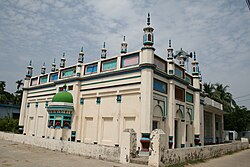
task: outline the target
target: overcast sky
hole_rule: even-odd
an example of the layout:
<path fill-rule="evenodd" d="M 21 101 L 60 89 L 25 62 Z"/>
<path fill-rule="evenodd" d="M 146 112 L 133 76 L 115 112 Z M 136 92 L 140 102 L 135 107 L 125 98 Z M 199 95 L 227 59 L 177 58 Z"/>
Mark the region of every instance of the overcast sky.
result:
<path fill-rule="evenodd" d="M 196 51 L 203 77 L 204 82 L 220 83 L 230 86 L 229 90 L 235 97 L 249 95 L 243 98 L 238 98 L 239 104 L 250 107 L 250 12 L 244 0 L 151 0 L 124 0 L 120 1 L 116 0 L 99 0 L 85 1 L 81 0 L 67 1 L 59 1 L 45 0 L 41 1 L 23 0 L 1 0 L 0 5 L 0 79 L 6 81 L 7 85 L 7 90 L 14 92 L 16 88 L 16 80 L 24 78 L 28 61 L 32 58 L 35 75 L 40 73 L 41 67 L 44 61 L 49 71 L 54 57 L 58 65 L 63 52 L 66 52 L 66 65 L 72 65 L 76 63 L 81 46 L 84 46 L 85 62 L 89 62 L 100 58 L 100 50 L 104 41 L 106 42 L 106 47 L 108 51 L 108 56 L 113 56 L 119 54 L 122 36 L 126 34 L 126 40 L 128 43 L 128 50 L 133 51 L 141 49 L 142 43 L 143 28 L 146 24 L 147 11 L 151 13 L 151 24 L 154 28 L 156 54 L 165 58 L 169 39 L 172 39 L 172 45 L 175 50 L 182 48 L 186 51 Z"/>

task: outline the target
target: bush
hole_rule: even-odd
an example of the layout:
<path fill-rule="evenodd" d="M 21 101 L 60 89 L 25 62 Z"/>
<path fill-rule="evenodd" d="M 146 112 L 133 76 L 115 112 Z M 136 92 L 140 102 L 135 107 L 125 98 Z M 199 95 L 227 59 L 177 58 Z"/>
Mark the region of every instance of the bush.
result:
<path fill-rule="evenodd" d="M 18 119 L 8 118 L 10 117 L 6 117 L 4 118 L 0 118 L 0 131 L 4 131 L 9 132 L 18 133 Z"/>

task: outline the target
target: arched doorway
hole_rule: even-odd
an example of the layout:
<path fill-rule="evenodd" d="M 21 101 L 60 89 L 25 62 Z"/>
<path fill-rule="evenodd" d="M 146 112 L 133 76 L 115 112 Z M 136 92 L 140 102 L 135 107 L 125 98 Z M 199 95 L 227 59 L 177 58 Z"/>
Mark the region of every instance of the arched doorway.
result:
<path fill-rule="evenodd" d="M 164 130 L 163 127 L 162 121 L 163 115 L 163 110 L 161 106 L 157 105 L 154 107 L 153 113 L 152 126 L 152 130 L 156 129 L 160 129 Z"/>
<path fill-rule="evenodd" d="M 193 137 L 192 139 L 193 133 L 193 128 L 192 117 L 190 112 L 187 112 L 186 121 L 186 147 L 191 147 L 192 145 Z"/>
<path fill-rule="evenodd" d="M 175 120 L 174 129 L 174 142 L 175 140 L 174 144 L 175 148 L 179 148 L 181 145 L 181 136 L 182 132 L 181 121 L 184 117 L 183 116 L 183 111 L 179 109 L 176 112 Z"/>

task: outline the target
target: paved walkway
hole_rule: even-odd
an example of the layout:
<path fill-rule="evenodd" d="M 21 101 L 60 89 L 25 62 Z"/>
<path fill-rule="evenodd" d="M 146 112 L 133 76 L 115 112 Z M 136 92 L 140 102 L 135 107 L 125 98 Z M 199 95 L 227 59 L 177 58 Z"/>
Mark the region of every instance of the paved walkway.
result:
<path fill-rule="evenodd" d="M 234 153 L 230 155 L 225 155 L 221 157 L 213 159 L 208 160 L 203 163 L 196 164 L 191 166 L 198 167 L 250 167 L 250 149 L 246 149 L 248 150 L 239 151 L 241 152 Z"/>
<path fill-rule="evenodd" d="M 12 142 L 10 141 L 0 140 L 0 166 L 3 167 L 146 167 L 142 165 L 132 164 L 122 164 L 93 159 L 88 158 L 81 156 L 64 153 L 56 151 L 49 150 L 47 149 L 19 143 Z"/>

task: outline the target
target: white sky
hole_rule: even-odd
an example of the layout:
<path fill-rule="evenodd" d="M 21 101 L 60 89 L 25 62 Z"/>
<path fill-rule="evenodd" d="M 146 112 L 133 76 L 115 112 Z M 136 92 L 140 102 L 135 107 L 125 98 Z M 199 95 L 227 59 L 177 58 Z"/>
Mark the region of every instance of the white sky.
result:
<path fill-rule="evenodd" d="M 146 24 L 147 11 L 151 13 L 151 24 L 154 28 L 156 53 L 162 57 L 166 58 L 166 49 L 168 45 L 168 40 L 172 39 L 172 45 L 175 50 L 182 48 L 186 51 L 196 51 L 203 77 L 204 82 L 220 83 L 230 86 L 229 90 L 235 97 L 250 94 L 250 12 L 244 0 L 149 0 L 102 0 L 82 1 L 84 0 L 64 1 L 46 0 L 40 1 L 36 0 L 2 0 L 0 6 L 0 80 L 7 81 L 7 90 L 14 92 L 16 89 L 16 80 L 24 78 L 28 61 L 32 58 L 35 75 L 40 73 L 41 67 L 44 61 L 49 71 L 54 57 L 58 65 L 63 52 L 66 52 L 66 65 L 71 65 L 76 63 L 81 46 L 84 46 L 85 58 L 86 63 L 100 58 L 100 50 L 105 40 L 109 56 L 113 56 L 120 53 L 120 44 L 122 40 L 122 36 L 126 34 L 126 40 L 128 43 L 128 50 L 133 51 L 141 49 L 142 43 L 143 28 Z M 250 108 L 250 95 L 236 100 L 246 100 L 239 103 Z"/>

